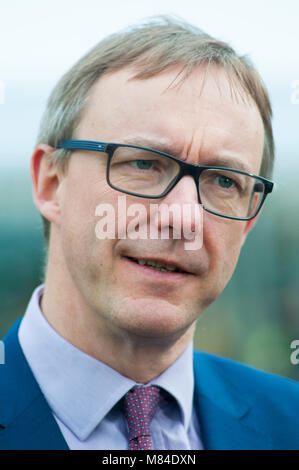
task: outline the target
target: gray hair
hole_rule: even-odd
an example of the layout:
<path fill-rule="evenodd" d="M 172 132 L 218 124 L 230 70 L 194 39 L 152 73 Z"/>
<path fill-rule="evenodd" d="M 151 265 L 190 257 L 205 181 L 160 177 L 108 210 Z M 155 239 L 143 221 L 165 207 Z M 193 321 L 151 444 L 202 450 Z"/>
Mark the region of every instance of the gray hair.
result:
<path fill-rule="evenodd" d="M 247 97 L 253 99 L 257 106 L 263 121 L 265 135 L 264 146 L 260 175 L 267 177 L 272 175 L 274 159 L 274 144 L 271 120 L 272 112 L 270 101 L 265 85 L 249 59 L 245 56 L 239 56 L 227 43 L 217 40 L 196 27 L 181 20 L 161 16 L 111 35 L 102 40 L 75 64 L 59 81 L 52 92 L 48 100 L 46 109 L 42 118 L 38 135 L 37 143 L 45 143 L 55 148 L 61 140 L 76 138 L 76 129 L 79 124 L 82 113 L 87 103 L 92 86 L 101 76 L 133 65 L 136 72 L 133 79 L 143 80 L 153 76 L 172 66 L 181 64 L 182 68 L 179 74 L 183 81 L 197 66 L 204 65 L 208 69 L 210 65 L 216 65 L 222 67 L 227 73 L 231 88 L 235 92 L 237 88 Z M 52 155 L 53 161 L 64 169 L 70 154 L 70 150 L 58 149 Z M 45 240 L 48 241 L 50 224 L 47 220 L 43 218 Z"/>

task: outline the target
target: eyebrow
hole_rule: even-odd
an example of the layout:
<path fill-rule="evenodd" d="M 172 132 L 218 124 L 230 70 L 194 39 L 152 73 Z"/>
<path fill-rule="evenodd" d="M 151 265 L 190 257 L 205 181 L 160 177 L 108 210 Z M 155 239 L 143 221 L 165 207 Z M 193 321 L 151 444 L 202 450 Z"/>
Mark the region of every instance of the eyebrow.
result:
<path fill-rule="evenodd" d="M 243 161 L 238 158 L 234 157 L 227 158 L 219 157 L 220 158 L 213 159 L 207 163 L 206 164 L 202 163 L 203 165 L 210 166 L 216 166 L 228 168 L 237 169 L 249 173 L 253 174 L 253 172 Z"/>
<path fill-rule="evenodd" d="M 131 145 L 134 145 L 152 149 L 153 150 L 157 150 L 164 153 L 174 156 L 178 158 L 181 153 L 175 146 L 168 143 L 156 142 L 146 138 L 135 137 L 137 138 L 133 138 L 123 139 L 123 143 Z"/>
<path fill-rule="evenodd" d="M 160 152 L 170 154 L 168 155 L 174 156 L 180 159 L 181 152 L 178 148 L 173 145 L 165 143 L 160 142 L 155 142 L 149 139 L 137 137 L 133 138 L 123 139 L 123 143 L 130 145 L 134 145 L 160 151 Z M 213 158 L 207 162 L 201 162 L 197 165 L 208 166 L 222 167 L 236 169 L 247 172 L 253 174 L 253 172 L 240 158 L 234 157 L 217 157 Z"/>

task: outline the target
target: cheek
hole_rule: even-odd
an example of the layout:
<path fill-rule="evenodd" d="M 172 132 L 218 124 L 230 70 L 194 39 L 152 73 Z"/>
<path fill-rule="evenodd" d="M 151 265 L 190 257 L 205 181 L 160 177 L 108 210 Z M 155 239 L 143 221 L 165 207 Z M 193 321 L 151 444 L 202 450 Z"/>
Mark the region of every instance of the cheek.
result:
<path fill-rule="evenodd" d="M 204 245 L 209 255 L 210 265 L 210 275 L 214 276 L 223 289 L 231 277 L 236 265 L 240 252 L 245 227 L 243 221 L 238 221 L 222 219 L 209 214 L 204 223 Z"/>
<path fill-rule="evenodd" d="M 78 244 L 83 244 L 90 243 L 96 239 L 95 227 L 98 220 L 96 213 L 96 208 L 101 202 L 113 204 L 111 196 L 111 190 L 107 184 L 104 170 L 100 164 L 99 166 L 97 161 L 91 161 L 89 165 L 84 164 L 85 159 L 73 159 L 72 165 L 66 179 L 65 185 L 62 198 L 62 205 L 61 224 L 65 236 L 78 240 Z"/>
<path fill-rule="evenodd" d="M 97 196 L 96 185 L 90 180 L 88 180 L 86 173 L 83 181 L 79 173 L 74 171 L 68 174 L 61 203 L 61 214 L 60 231 L 61 243 L 69 266 L 85 269 L 96 241 L 95 229 L 96 221 L 95 210 L 97 202 Z"/>
<path fill-rule="evenodd" d="M 90 233 L 95 221 L 95 217 L 94 215 L 95 209 L 89 190 L 84 191 L 83 187 L 77 183 L 72 186 L 67 188 L 67 192 L 63 203 L 61 217 L 61 222 L 62 236 L 72 242 L 76 241 L 79 247 L 82 243 L 84 245 L 83 241 L 90 237 Z"/>
<path fill-rule="evenodd" d="M 114 191 L 107 185 L 105 176 L 101 176 L 87 178 L 86 171 L 84 181 L 82 181 L 80 170 L 75 172 L 69 178 L 64 192 L 63 199 L 61 217 L 61 241 L 67 264 L 70 270 L 77 279 L 84 279 L 84 282 L 94 282 L 104 278 L 109 275 L 113 267 L 113 255 L 116 239 L 99 238 L 96 231 L 97 225 L 101 217 L 97 216 L 98 207 L 102 204 L 108 205 L 117 215 L 117 199 L 118 193 Z"/>

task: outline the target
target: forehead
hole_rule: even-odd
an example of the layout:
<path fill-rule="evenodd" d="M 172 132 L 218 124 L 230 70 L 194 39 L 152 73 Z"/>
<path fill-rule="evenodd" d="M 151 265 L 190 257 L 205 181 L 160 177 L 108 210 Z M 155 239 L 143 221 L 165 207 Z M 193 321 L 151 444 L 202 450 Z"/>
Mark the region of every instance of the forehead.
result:
<path fill-rule="evenodd" d="M 195 163 L 210 163 L 204 160 L 221 152 L 222 158 L 227 153 L 250 160 L 256 172 L 258 170 L 262 154 L 264 136 L 262 120 L 254 102 L 244 94 L 236 84 L 232 85 L 225 71 L 215 67 L 207 73 L 203 68 L 196 68 L 189 77 L 178 84 L 177 77 L 182 67 L 173 67 L 148 79 L 133 79 L 136 70 L 128 68 L 101 77 L 92 88 L 78 129 L 77 138 L 115 142 L 152 142 L 169 149 L 173 153 Z"/>

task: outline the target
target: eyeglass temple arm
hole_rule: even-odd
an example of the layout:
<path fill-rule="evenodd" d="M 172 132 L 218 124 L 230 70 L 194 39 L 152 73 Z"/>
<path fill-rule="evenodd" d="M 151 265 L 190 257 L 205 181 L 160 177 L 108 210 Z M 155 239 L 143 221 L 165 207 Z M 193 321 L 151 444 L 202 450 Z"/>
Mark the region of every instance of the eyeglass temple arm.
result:
<path fill-rule="evenodd" d="M 72 150 L 89 150 L 93 151 L 104 152 L 106 151 L 107 143 L 95 141 L 78 140 L 74 140 L 70 139 L 71 140 L 64 140 L 58 143 L 56 147 L 58 149 L 60 148 Z"/>

